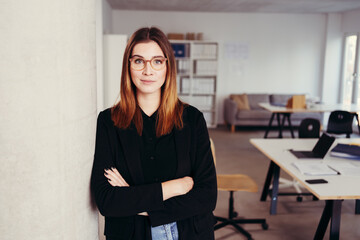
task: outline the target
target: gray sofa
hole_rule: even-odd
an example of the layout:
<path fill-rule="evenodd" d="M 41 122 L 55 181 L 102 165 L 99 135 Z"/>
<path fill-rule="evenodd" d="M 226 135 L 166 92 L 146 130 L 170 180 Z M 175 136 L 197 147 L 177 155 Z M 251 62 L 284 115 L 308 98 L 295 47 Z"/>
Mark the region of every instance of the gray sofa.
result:
<path fill-rule="evenodd" d="M 224 104 L 224 119 L 226 123 L 230 125 L 231 132 L 235 132 L 235 126 L 268 126 L 271 115 L 270 112 L 262 108 L 257 104 L 264 102 L 276 105 L 286 105 L 287 101 L 293 94 L 253 94 L 246 94 L 248 102 L 249 110 L 242 110 L 238 109 L 237 103 L 229 97 L 225 99 Z M 302 119 L 307 118 L 314 118 L 322 121 L 322 113 L 292 113 L 291 116 L 291 124 L 298 127 Z M 277 125 L 276 119 L 274 119 L 272 126 L 275 126 Z"/>

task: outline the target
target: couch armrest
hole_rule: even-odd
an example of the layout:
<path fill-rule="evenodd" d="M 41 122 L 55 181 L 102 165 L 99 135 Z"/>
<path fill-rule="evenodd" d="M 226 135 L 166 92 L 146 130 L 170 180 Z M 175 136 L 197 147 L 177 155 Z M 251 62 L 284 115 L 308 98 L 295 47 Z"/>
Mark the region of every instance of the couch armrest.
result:
<path fill-rule="evenodd" d="M 236 102 L 230 99 L 231 98 L 226 98 L 224 101 L 224 118 L 226 123 L 233 125 L 235 125 L 236 120 L 237 106 Z"/>

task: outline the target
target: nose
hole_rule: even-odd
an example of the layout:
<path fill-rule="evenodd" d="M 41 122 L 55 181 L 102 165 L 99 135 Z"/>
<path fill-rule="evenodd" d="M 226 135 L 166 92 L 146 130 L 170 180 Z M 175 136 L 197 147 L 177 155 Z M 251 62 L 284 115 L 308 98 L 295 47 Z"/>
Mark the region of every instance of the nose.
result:
<path fill-rule="evenodd" d="M 145 64 L 145 68 L 143 70 L 143 74 L 147 75 L 151 75 L 152 73 L 152 68 L 150 62 L 151 61 L 146 61 Z"/>

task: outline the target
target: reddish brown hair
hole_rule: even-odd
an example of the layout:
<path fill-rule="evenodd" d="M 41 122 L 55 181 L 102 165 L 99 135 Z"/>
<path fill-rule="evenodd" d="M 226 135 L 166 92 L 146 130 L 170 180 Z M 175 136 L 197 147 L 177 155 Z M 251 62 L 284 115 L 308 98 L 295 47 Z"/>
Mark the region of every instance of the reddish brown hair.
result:
<path fill-rule="evenodd" d="M 120 101 L 112 107 L 112 119 L 117 127 L 124 129 L 128 128 L 133 123 L 136 128 L 139 135 L 142 135 L 143 121 L 140 108 L 139 108 L 136 97 L 136 87 L 131 80 L 129 59 L 131 58 L 133 49 L 136 44 L 143 42 L 153 41 L 157 43 L 162 50 L 167 60 L 167 67 L 166 78 L 161 90 L 161 97 L 156 124 L 156 135 L 161 136 L 170 133 L 173 128 L 181 129 L 183 126 L 182 116 L 184 105 L 178 98 L 176 83 L 176 65 L 172 47 L 164 33 L 159 29 L 155 27 L 149 28 L 142 28 L 136 31 L 130 38 L 125 49 L 123 60 L 120 91 Z"/>

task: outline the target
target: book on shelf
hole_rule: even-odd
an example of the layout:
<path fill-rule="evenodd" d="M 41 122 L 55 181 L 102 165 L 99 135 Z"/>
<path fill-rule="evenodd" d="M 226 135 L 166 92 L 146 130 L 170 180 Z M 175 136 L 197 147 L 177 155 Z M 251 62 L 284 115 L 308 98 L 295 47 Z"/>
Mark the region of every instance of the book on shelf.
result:
<path fill-rule="evenodd" d="M 217 55 L 217 44 L 205 43 L 206 44 L 203 43 L 199 44 L 194 44 L 193 47 L 192 54 L 193 58 L 199 59 L 204 58 L 209 58 L 216 59 Z"/>
<path fill-rule="evenodd" d="M 210 77 L 211 78 L 207 78 L 206 77 L 202 78 L 194 78 L 193 87 L 194 87 L 193 92 L 195 94 L 214 94 L 215 92 L 215 79 Z"/>
<path fill-rule="evenodd" d="M 197 60 L 196 62 L 195 60 L 194 71 L 195 69 L 194 73 L 197 75 L 216 75 L 217 71 L 217 61 L 211 60 Z"/>
<path fill-rule="evenodd" d="M 360 145 L 354 144 L 345 144 L 339 143 L 330 151 L 330 155 L 336 157 L 346 158 L 355 159 L 359 159 L 360 161 Z"/>

